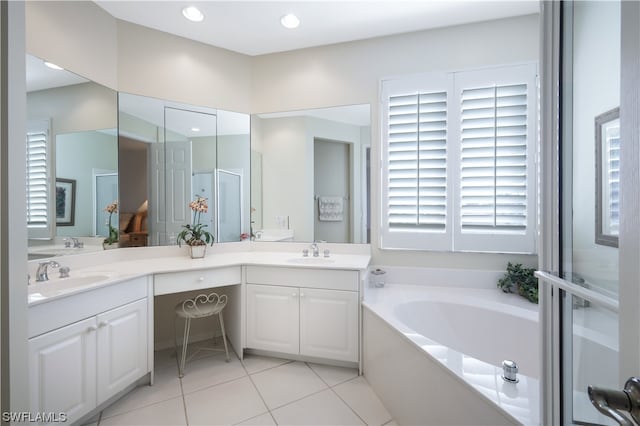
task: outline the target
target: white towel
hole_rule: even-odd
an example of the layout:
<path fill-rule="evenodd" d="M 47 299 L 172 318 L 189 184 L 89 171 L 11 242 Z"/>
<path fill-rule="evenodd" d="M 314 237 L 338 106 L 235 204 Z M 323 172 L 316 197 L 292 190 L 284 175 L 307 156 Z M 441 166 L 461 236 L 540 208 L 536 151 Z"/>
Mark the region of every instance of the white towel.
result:
<path fill-rule="evenodd" d="M 343 221 L 343 216 L 344 208 L 343 197 L 339 196 L 318 196 L 319 221 Z"/>

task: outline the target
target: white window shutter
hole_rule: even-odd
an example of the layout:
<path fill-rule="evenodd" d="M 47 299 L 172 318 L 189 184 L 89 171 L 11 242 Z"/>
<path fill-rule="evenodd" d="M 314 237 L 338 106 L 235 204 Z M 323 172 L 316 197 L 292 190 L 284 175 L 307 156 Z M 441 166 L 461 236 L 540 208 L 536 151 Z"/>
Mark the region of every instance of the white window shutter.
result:
<path fill-rule="evenodd" d="M 453 73 L 428 74 L 382 82 L 382 199 L 381 248 L 518 253 L 535 253 L 536 180 L 535 176 L 537 91 L 536 64 L 527 64 Z"/>
<path fill-rule="evenodd" d="M 620 145 L 619 126 L 612 135 L 607 135 L 605 146 L 606 148 L 605 158 L 606 162 L 606 184 L 604 200 L 607 200 L 607 205 L 604 206 L 604 221 L 603 228 L 607 234 L 618 236 L 619 232 L 619 195 L 620 155 Z"/>
<path fill-rule="evenodd" d="M 400 83 L 392 80 L 383 82 L 383 124 L 385 131 L 383 135 L 383 177 L 385 184 L 383 190 L 383 228 L 381 233 L 383 246 L 449 250 L 451 246 L 448 222 L 447 154 L 448 110 L 448 92 L 450 81 L 445 74 L 429 75 L 423 82 L 407 81 Z M 428 234 L 429 238 L 422 238 L 423 234 Z"/>
<path fill-rule="evenodd" d="M 26 169 L 27 223 L 30 238 L 52 238 L 52 221 L 53 223 L 50 189 L 50 166 L 51 162 L 49 144 L 49 123 L 45 121 L 29 123 L 26 139 Z"/>
<path fill-rule="evenodd" d="M 454 248 L 458 250 L 531 253 L 535 251 L 535 160 L 536 72 L 534 64 L 460 73 L 455 78 L 457 105 L 459 109 L 459 133 L 456 141 L 460 155 L 457 169 L 459 185 L 456 214 L 457 222 L 454 233 Z"/>

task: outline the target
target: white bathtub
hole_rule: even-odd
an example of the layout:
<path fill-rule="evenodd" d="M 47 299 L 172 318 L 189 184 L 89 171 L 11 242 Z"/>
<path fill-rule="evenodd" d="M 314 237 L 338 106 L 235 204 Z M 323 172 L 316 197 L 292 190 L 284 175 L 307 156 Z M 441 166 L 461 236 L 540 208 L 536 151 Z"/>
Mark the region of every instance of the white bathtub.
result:
<path fill-rule="evenodd" d="M 388 285 L 382 289 L 367 289 L 363 307 L 363 351 L 364 375 L 399 424 L 458 425 L 539 424 L 539 339 L 537 306 L 517 296 L 502 293 L 496 288 L 451 288 L 409 285 Z M 501 362 L 506 359 L 514 360 L 519 366 L 519 384 L 506 383 L 502 378 Z"/>

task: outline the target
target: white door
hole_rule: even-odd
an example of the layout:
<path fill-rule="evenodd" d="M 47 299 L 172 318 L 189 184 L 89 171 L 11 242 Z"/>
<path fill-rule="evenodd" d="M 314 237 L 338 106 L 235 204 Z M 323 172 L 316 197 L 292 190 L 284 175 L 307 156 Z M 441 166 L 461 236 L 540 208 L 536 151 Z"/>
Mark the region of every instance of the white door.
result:
<path fill-rule="evenodd" d="M 247 347 L 250 348 L 294 354 L 299 354 L 299 288 L 275 286 L 246 284 L 247 302 Z"/>
<path fill-rule="evenodd" d="M 242 202 L 243 196 L 242 187 L 243 187 L 241 174 L 225 170 L 218 169 L 216 174 L 217 184 L 216 196 L 217 242 L 228 242 L 239 241 L 242 230 Z"/>
<path fill-rule="evenodd" d="M 149 157 L 148 161 L 149 167 L 149 196 L 148 225 L 149 245 L 154 246 L 167 244 L 166 232 L 166 217 L 165 206 L 166 202 L 165 193 L 165 162 L 164 143 L 150 143 L 148 152 Z"/>
<path fill-rule="evenodd" d="M 94 235 L 99 236 L 109 236 L 108 219 L 109 221 L 109 213 L 105 211 L 105 207 L 111 203 L 118 200 L 118 176 L 117 172 L 110 172 L 102 171 L 96 172 L 94 169 L 94 197 L 95 203 L 94 207 L 95 215 L 95 221 Z M 119 228 L 119 211 L 111 217 L 112 226 Z"/>
<path fill-rule="evenodd" d="M 640 2 L 544 2 L 545 37 L 551 38 L 562 27 L 562 46 L 559 41 L 546 43 L 546 59 L 552 63 L 561 57 L 561 101 L 559 114 L 561 131 L 558 152 L 549 151 L 544 159 L 548 161 L 547 171 L 560 170 L 558 175 L 543 173 L 543 182 L 559 182 L 553 191 L 543 192 L 543 209 L 546 213 L 543 223 L 544 248 L 540 255 L 542 268 L 552 273 L 541 273 L 542 326 L 545 336 L 541 389 L 543 424 L 618 424 L 604 409 L 597 410 L 591 402 L 587 390 L 589 385 L 620 392 L 628 378 L 640 375 L 640 243 L 639 203 L 640 171 L 639 127 L 640 35 L 637 24 L 640 19 Z M 553 97 L 555 85 L 547 82 L 542 92 L 549 95 L 544 107 L 551 111 L 557 99 Z M 547 208 L 553 198 L 558 200 L 557 210 Z M 558 154 L 561 160 L 557 167 L 549 168 Z"/>
<path fill-rule="evenodd" d="M 66 413 L 69 425 L 96 407 L 96 321 L 93 317 L 45 334 L 29 339 L 29 371 L 30 409 L 32 413 Z"/>
<path fill-rule="evenodd" d="M 189 204 L 193 197 L 192 184 L 191 141 L 171 141 L 167 140 L 165 143 L 165 175 L 166 191 L 165 195 L 166 199 L 166 231 L 168 240 L 167 244 L 173 244 L 183 225 L 191 224 L 193 221 Z"/>
<path fill-rule="evenodd" d="M 97 399 L 100 404 L 123 389 L 132 382 L 141 377 L 147 372 L 147 300 L 143 299 L 103 313 L 97 316 L 98 333 L 97 346 L 98 350 L 97 355 Z"/>
<path fill-rule="evenodd" d="M 358 362 L 358 292 L 300 288 L 300 353 L 304 355 L 345 361 Z"/>

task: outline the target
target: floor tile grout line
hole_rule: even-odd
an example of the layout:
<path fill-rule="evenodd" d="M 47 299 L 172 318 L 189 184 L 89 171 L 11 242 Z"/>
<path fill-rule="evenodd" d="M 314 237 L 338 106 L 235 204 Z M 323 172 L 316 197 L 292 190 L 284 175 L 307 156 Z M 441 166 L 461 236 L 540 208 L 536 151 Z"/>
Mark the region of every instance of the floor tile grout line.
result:
<path fill-rule="evenodd" d="M 340 396 L 334 388 L 335 387 L 331 387 L 332 391 L 346 404 L 364 423 L 365 425 L 369 425 L 368 424 L 356 411 L 349 403 Z M 342 383 L 342 384 L 350 382 L 362 377 L 362 378 L 366 383 L 369 388 L 371 387 L 363 376 L 358 375 L 358 376 Z M 385 425 L 390 422 L 393 421 L 393 418 L 384 405 L 383 406 L 391 418 L 384 423 L 381 425 Z M 375 392 L 373 392 L 375 396 L 379 399 L 379 398 Z"/>
<path fill-rule="evenodd" d="M 362 422 L 365 426 L 370 424 L 358 414 L 354 408 L 337 393 L 335 389 L 331 387 L 331 391 L 351 410 Z"/>
<path fill-rule="evenodd" d="M 180 394 L 165 398 L 138 406 L 133 408 L 104 417 L 104 411 L 115 404 L 115 402 L 119 401 L 126 398 L 130 398 L 132 392 L 142 386 L 138 386 L 120 398 L 109 406 L 102 410 L 99 414 L 100 415 L 98 425 L 99 426 L 100 422 L 103 418 L 106 419 L 133 412 L 140 409 L 149 407 L 153 405 L 165 402 L 183 396 L 183 392 L 181 380 L 178 376 L 178 378 L 180 389 Z M 180 375 L 179 374 L 177 366 L 172 367 L 167 366 L 163 368 L 160 368 L 160 370 L 168 370 L 172 368 L 176 368 L 176 374 Z M 147 384 L 149 385 L 141 385 L 152 387 L 156 385 L 153 385 Z M 156 372 L 155 374 L 156 369 L 154 367 L 154 375 L 157 376 Z M 154 383 L 156 380 L 154 376 Z"/>
<path fill-rule="evenodd" d="M 243 368 L 247 374 L 247 376 L 251 382 L 262 401 L 268 412 L 274 422 L 275 425 L 279 425 L 278 424 L 266 401 L 261 393 L 258 388 L 253 379 L 249 373 L 242 359 L 240 361 Z M 286 363 L 285 364 L 281 364 L 281 365 L 285 365 Z M 264 370 L 262 371 L 266 371 L 268 370 Z"/>
<path fill-rule="evenodd" d="M 310 369 L 330 388 L 332 388 L 348 382 L 360 377 L 360 375 L 356 372 L 354 377 L 349 378 L 337 383 L 333 385 L 331 385 L 326 381 L 325 381 L 319 373 L 307 362 L 305 362 Z M 348 368 L 346 367 L 342 367 L 334 366 L 337 368 Z"/>
<path fill-rule="evenodd" d="M 257 371 L 250 373 L 246 370 L 246 366 L 245 365 L 245 369 L 249 375 L 256 374 L 257 374 L 280 367 L 284 365 L 289 364 L 294 362 L 296 361 L 282 359 L 282 364 L 279 364 L 275 366 L 268 367 L 262 370 Z M 244 362 L 242 359 L 241 362 L 244 367 Z"/>
<path fill-rule="evenodd" d="M 340 385 L 357 379 L 361 377 L 360 375 L 356 375 L 356 377 L 346 380 L 335 385 L 331 386 L 321 377 L 319 373 L 314 370 L 312 366 L 311 367 L 306 361 L 305 363 L 331 390 L 358 418 L 362 421 L 364 425 L 368 425 L 365 419 L 362 418 L 351 405 L 338 394 L 334 388 L 335 387 Z M 389 420 L 390 421 L 393 419 Z"/>
<path fill-rule="evenodd" d="M 303 396 L 299 398 L 286 403 L 273 408 L 274 409 L 270 409 L 270 411 L 273 411 L 287 406 L 300 401 L 306 398 L 313 396 L 322 392 L 331 389 L 328 387 L 313 392 L 307 395 Z"/>
<path fill-rule="evenodd" d="M 221 382 L 210 385 L 190 391 L 185 393 L 183 389 L 183 395 L 188 396 L 194 393 L 195 393 L 209 389 L 233 382 L 234 381 L 239 380 L 245 377 L 248 377 L 243 375 L 243 376 L 236 377 L 231 379 L 225 380 Z"/>

